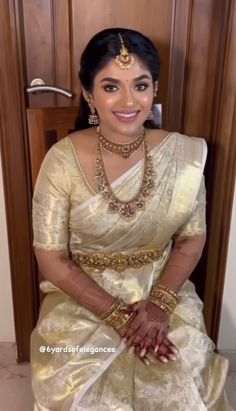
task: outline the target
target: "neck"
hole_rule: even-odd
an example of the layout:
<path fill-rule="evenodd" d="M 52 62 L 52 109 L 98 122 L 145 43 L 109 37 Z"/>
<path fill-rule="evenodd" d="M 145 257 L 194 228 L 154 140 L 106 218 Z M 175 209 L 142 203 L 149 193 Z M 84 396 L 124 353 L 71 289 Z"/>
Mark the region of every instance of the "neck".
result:
<path fill-rule="evenodd" d="M 100 125 L 100 131 L 109 139 L 116 143 L 120 143 L 121 144 L 125 143 L 129 143 L 132 141 L 137 139 L 141 134 L 142 130 L 142 125 L 139 129 L 129 133 L 123 133 L 121 132 L 119 133 L 115 131 L 110 129 L 103 125 Z"/>

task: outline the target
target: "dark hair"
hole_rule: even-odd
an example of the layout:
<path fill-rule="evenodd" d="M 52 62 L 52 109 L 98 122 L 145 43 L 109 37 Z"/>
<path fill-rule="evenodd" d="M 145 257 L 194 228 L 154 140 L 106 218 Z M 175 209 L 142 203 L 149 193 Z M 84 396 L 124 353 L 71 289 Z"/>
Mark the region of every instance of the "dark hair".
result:
<path fill-rule="evenodd" d="M 158 80 L 160 71 L 160 60 L 158 52 L 151 40 L 138 31 L 122 28 L 110 28 L 102 31 L 93 36 L 84 50 L 81 57 L 79 77 L 82 85 L 88 92 L 92 92 L 93 88 L 94 78 L 102 68 L 103 69 L 110 60 L 118 55 L 120 51 L 120 40 L 118 34 L 122 34 L 125 45 L 130 53 L 137 55 L 139 59 L 143 62 L 152 75 L 153 83 Z M 87 120 L 90 113 L 88 106 L 81 93 L 78 116 L 76 120 L 75 127 L 76 130 L 87 128 L 89 127 L 88 120 Z M 145 126 L 153 128 L 153 125 L 146 121 Z"/>

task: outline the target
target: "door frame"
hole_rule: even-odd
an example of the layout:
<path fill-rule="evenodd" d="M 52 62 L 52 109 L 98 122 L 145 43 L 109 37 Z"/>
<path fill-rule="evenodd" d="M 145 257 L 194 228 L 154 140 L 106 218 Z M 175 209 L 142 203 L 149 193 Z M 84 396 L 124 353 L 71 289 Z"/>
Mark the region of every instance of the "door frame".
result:
<path fill-rule="evenodd" d="M 226 103 L 221 101 L 226 85 L 223 76 L 229 63 L 229 48 L 232 41 L 227 26 L 229 22 L 232 26 L 232 15 L 235 6 L 234 2 L 226 0 L 222 6 L 222 0 L 206 0 L 210 7 L 213 3 L 219 19 L 210 36 L 218 39 L 218 49 L 213 57 L 222 63 L 222 70 L 216 70 L 212 92 L 217 108 L 211 112 L 211 125 L 203 134 L 197 128 L 191 118 L 191 109 L 194 105 L 189 97 L 194 80 L 191 76 L 194 72 L 196 41 L 194 34 L 194 26 L 199 18 L 197 2 L 189 0 L 173 0 L 174 14 L 171 59 L 170 67 L 175 67 L 175 70 L 170 70 L 169 87 L 169 101 L 167 115 L 169 129 L 194 135 L 205 135 L 209 146 L 207 184 L 209 188 L 208 215 L 209 224 L 208 241 L 201 264 L 204 283 L 202 293 L 205 297 L 205 316 L 207 328 L 211 338 L 216 342 L 218 333 L 227 255 L 229 232 L 236 170 L 233 160 L 236 154 L 236 131 L 234 126 L 223 132 L 223 120 Z M 20 27 L 21 0 L 3 0 L 0 5 L 0 138 L 4 185 L 7 222 L 14 313 L 18 361 L 29 360 L 29 336 L 36 323 L 39 305 L 36 266 L 32 246 L 31 213 L 31 199 L 32 191 L 30 179 L 29 154 L 26 120 L 26 97 L 24 92 L 25 80 L 23 62 L 24 38 Z M 220 180 L 220 185 L 213 177 L 221 172 L 223 163 L 223 175 Z M 222 164 L 220 146 L 224 151 L 224 160 Z M 180 59 L 179 48 L 186 50 Z M 235 109 L 232 120 L 236 121 Z M 219 267 L 217 277 L 214 271 Z M 177 24 L 181 17 L 181 27 Z M 231 100 L 227 107 L 233 106 Z"/>
<path fill-rule="evenodd" d="M 38 307 L 37 277 L 35 273 L 35 261 L 32 248 L 31 215 L 31 193 L 29 152 L 28 148 L 25 110 L 26 108 L 24 90 L 24 83 L 20 38 L 19 13 L 17 3 L 12 0 L 5 0 L 0 3 L 0 123 L 0 142 L 2 162 L 8 238 L 13 302 L 14 319 L 17 348 L 17 358 L 20 363 L 29 359 L 30 340 L 29 336 L 36 323 Z"/>

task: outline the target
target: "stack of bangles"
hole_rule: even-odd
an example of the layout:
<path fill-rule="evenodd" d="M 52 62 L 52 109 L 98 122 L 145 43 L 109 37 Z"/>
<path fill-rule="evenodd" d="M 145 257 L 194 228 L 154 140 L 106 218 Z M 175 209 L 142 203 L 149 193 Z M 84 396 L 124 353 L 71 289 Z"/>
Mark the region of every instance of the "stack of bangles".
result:
<path fill-rule="evenodd" d="M 129 325 L 136 316 L 136 312 L 129 311 L 129 304 L 124 303 L 124 301 L 120 299 L 116 299 L 108 311 L 103 314 L 101 318 L 106 324 L 114 328 L 118 332 Z M 177 294 L 172 290 L 165 286 L 160 284 L 156 284 L 152 289 L 150 294 L 149 301 L 156 305 L 168 314 L 172 313 L 179 301 Z"/>
<path fill-rule="evenodd" d="M 111 326 L 112 327 L 118 332 L 130 324 L 135 317 L 136 313 L 132 311 L 127 312 L 129 305 L 125 303 L 120 299 L 116 299 L 114 303 L 112 305 L 109 310 L 102 315 L 101 318 L 106 324 Z"/>
<path fill-rule="evenodd" d="M 158 283 L 158 284 L 153 287 L 151 291 L 149 300 L 168 314 L 171 314 L 174 310 L 179 301 L 179 299 L 177 295 L 174 291 L 167 287 Z"/>

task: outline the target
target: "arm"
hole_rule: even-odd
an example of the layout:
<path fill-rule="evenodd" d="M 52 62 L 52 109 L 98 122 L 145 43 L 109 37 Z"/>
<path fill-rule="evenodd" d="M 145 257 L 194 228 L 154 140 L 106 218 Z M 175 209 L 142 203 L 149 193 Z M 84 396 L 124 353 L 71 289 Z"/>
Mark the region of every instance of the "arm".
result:
<path fill-rule="evenodd" d="M 170 258 L 164 270 L 160 279 L 160 283 L 166 286 L 171 289 L 177 293 L 185 282 L 189 277 L 193 271 L 201 257 L 203 249 L 205 244 L 206 238 L 206 234 L 202 234 L 189 237 L 187 236 L 183 236 L 177 237 L 174 241 L 174 245 L 171 254 Z"/>
<path fill-rule="evenodd" d="M 143 350 L 140 355 L 144 356 L 147 350 L 151 351 L 157 358 L 166 363 L 166 358 L 174 359 L 173 355 L 176 351 L 174 346 L 167 337 L 169 322 L 169 315 L 160 308 L 152 303 L 149 298 L 147 300 L 138 302 L 133 307 L 137 314 L 124 336 L 127 340 L 127 347 L 136 346 L 141 344 Z M 159 281 L 162 285 L 166 286 L 177 293 L 185 282 L 189 277 L 200 259 L 205 242 L 206 236 L 203 234 L 198 236 L 188 237 L 182 237 L 176 238 L 169 260 L 163 272 Z M 158 354 L 154 353 L 153 350 L 159 348 Z"/>
<path fill-rule="evenodd" d="M 43 249 L 35 248 L 35 253 L 41 273 L 42 273 L 45 279 L 51 282 L 57 287 L 73 298 L 80 304 L 87 309 L 93 312 L 95 315 L 100 316 L 109 309 L 116 299 L 102 288 L 77 266 L 69 257 L 68 251 L 58 251 L 52 250 L 48 251 Z"/>
<path fill-rule="evenodd" d="M 195 208 L 184 225 L 179 228 L 175 235 L 174 242 L 170 257 L 165 267 L 159 280 L 153 287 L 153 289 L 158 288 L 158 283 L 167 287 L 177 293 L 185 282 L 189 277 L 200 259 L 206 238 L 205 209 L 206 204 L 204 178 L 203 179 L 198 194 Z M 131 324 L 129 329 L 125 335 L 128 345 L 134 345 L 142 343 L 144 348 L 147 349 L 152 346 L 159 347 L 161 342 L 165 340 L 167 334 L 169 321 L 169 314 L 164 311 L 158 306 L 154 305 L 149 298 L 145 301 L 138 302 L 134 307 L 138 314 Z"/>
<path fill-rule="evenodd" d="M 72 190 L 72 179 L 70 173 L 70 154 L 67 150 L 68 145 L 62 142 L 53 146 L 48 152 L 42 164 L 36 183 L 33 199 L 33 220 L 34 242 L 35 253 L 39 266 L 40 270 L 44 277 L 64 292 L 72 297 L 82 305 L 96 314 L 100 315 L 109 308 L 115 299 L 99 286 L 70 259 L 68 250 L 69 244 L 69 228 L 70 210 Z"/>

